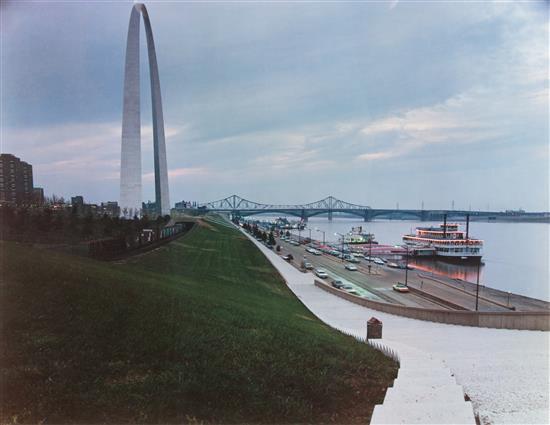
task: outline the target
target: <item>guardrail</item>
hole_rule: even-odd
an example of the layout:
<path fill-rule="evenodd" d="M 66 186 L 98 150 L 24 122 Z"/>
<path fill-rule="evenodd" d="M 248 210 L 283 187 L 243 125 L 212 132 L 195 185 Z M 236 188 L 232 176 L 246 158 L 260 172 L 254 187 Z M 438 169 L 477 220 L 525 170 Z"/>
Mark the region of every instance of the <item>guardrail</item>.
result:
<path fill-rule="evenodd" d="M 344 291 L 334 288 L 326 283 L 321 281 L 315 280 L 315 285 L 328 292 L 354 303 L 379 311 L 387 313 L 415 319 L 435 322 L 467 326 L 506 329 L 550 331 L 550 311 L 520 312 L 511 311 L 509 312 L 491 312 L 457 311 L 428 309 L 390 304 L 371 300 L 350 294 Z"/>

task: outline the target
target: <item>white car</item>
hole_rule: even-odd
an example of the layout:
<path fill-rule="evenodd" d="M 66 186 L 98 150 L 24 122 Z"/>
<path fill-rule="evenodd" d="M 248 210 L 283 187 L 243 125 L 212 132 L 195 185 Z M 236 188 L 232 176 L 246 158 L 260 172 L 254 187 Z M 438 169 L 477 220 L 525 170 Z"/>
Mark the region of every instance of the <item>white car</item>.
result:
<path fill-rule="evenodd" d="M 328 277 L 328 275 L 324 269 L 315 269 L 315 275 L 320 278 L 323 279 L 329 278 Z"/>
<path fill-rule="evenodd" d="M 347 263 L 346 265 L 345 263 L 345 268 L 350 271 L 356 271 L 358 270 L 356 266 L 352 264 Z"/>
<path fill-rule="evenodd" d="M 385 264 L 383 260 L 379 258 L 374 258 L 374 260 L 373 260 L 375 264 L 382 265 L 384 265 Z"/>

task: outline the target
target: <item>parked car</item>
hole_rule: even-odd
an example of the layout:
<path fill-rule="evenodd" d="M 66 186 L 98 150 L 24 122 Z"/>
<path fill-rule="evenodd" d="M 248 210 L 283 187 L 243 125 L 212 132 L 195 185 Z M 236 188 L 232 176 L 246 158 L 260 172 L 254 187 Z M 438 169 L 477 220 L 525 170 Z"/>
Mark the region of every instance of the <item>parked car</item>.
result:
<path fill-rule="evenodd" d="M 399 268 L 401 267 L 397 264 L 393 262 L 389 262 L 387 263 L 388 267 L 395 268 Z"/>
<path fill-rule="evenodd" d="M 328 275 L 324 269 L 322 269 L 318 268 L 320 269 L 315 269 L 315 275 L 320 278 L 323 279 L 329 278 L 328 277 Z"/>
<path fill-rule="evenodd" d="M 346 263 L 345 266 L 346 269 L 350 271 L 356 271 L 358 270 L 356 266 L 352 264 L 348 263 Z"/>
<path fill-rule="evenodd" d="M 394 290 L 401 293 L 406 293 L 410 292 L 408 286 L 402 283 L 399 282 L 393 285 L 393 290 Z"/>
<path fill-rule="evenodd" d="M 331 283 L 332 286 L 338 289 L 342 289 L 344 285 L 341 280 L 333 280 Z"/>
<path fill-rule="evenodd" d="M 352 254 L 345 254 L 344 256 L 344 260 L 345 260 L 352 263 L 359 263 L 360 261 Z"/>
<path fill-rule="evenodd" d="M 386 264 L 385 263 L 382 259 L 378 258 L 374 258 L 374 260 L 373 260 L 375 264 L 382 265 Z"/>
<path fill-rule="evenodd" d="M 314 268 L 312 264 L 308 262 L 305 262 L 304 264 L 304 268 L 308 270 L 312 270 Z"/>

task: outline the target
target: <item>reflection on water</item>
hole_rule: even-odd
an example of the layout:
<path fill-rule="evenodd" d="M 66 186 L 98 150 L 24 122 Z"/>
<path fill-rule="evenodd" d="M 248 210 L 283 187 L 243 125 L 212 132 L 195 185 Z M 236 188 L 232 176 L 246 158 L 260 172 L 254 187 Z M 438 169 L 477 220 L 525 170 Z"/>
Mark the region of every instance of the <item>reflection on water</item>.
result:
<path fill-rule="evenodd" d="M 408 263 L 419 271 L 430 273 L 435 273 L 446 276 L 453 279 L 458 279 L 476 283 L 478 267 L 476 264 L 454 264 L 432 258 L 411 258 Z M 480 265 L 480 280 L 483 281 L 483 272 L 484 266 Z"/>

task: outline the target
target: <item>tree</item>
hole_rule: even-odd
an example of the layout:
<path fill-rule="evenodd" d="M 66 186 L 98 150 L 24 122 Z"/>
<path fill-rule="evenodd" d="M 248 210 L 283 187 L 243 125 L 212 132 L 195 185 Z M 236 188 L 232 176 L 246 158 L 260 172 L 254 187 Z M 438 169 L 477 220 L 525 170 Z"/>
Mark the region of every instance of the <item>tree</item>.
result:
<path fill-rule="evenodd" d="M 272 230 L 269 234 L 268 240 L 268 244 L 271 245 L 275 245 L 276 243 L 273 232 Z"/>
<path fill-rule="evenodd" d="M 0 227 L 5 228 L 11 228 L 15 225 L 16 217 L 14 208 L 10 205 L 6 205 L 1 207 L 0 226 Z"/>
<path fill-rule="evenodd" d="M 83 237 L 88 237 L 93 234 L 93 227 L 94 221 L 92 213 L 88 213 L 84 219 L 81 233 Z"/>
<path fill-rule="evenodd" d="M 290 233 L 289 230 L 287 230 L 285 235 L 287 236 L 285 237 L 290 237 Z"/>
<path fill-rule="evenodd" d="M 23 233 L 28 225 L 29 217 L 28 209 L 26 208 L 22 208 L 17 211 L 17 212 L 15 224 L 15 228 L 18 233 Z"/>
<path fill-rule="evenodd" d="M 47 232 L 50 230 L 52 222 L 52 212 L 50 208 L 46 207 L 39 216 L 38 219 L 38 229 L 43 232 Z"/>

